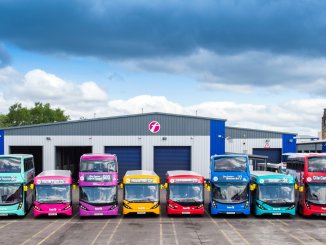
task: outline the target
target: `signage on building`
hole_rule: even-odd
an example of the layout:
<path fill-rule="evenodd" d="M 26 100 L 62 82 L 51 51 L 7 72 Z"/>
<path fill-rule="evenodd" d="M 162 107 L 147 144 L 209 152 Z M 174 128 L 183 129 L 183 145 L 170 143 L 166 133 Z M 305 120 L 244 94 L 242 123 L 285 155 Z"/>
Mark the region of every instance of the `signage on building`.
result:
<path fill-rule="evenodd" d="M 160 127 L 161 127 L 159 122 L 155 121 L 153 121 L 149 123 L 149 130 L 153 133 L 158 133 L 160 131 Z"/>

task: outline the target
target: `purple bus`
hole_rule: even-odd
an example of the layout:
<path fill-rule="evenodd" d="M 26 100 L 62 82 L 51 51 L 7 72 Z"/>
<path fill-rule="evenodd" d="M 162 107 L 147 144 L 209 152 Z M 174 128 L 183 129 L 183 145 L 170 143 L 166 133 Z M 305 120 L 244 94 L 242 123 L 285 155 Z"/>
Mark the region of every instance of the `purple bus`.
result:
<path fill-rule="evenodd" d="M 118 210 L 117 188 L 118 184 L 118 164 L 116 155 L 110 154 L 83 154 L 80 159 L 79 186 L 80 193 L 79 200 L 79 206 L 80 216 L 103 216 L 118 215 Z"/>

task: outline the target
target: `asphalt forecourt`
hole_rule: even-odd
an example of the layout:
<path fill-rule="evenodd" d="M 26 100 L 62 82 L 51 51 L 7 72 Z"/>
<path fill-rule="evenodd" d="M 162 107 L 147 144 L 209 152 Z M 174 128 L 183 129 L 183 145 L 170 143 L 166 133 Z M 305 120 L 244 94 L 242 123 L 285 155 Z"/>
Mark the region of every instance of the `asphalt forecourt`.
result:
<path fill-rule="evenodd" d="M 79 218 L 76 201 L 74 205 L 74 217 L 43 217 L 35 219 L 31 210 L 25 218 L 3 217 L 0 220 L 0 244 L 91 244 L 188 244 L 293 244 L 326 244 L 326 217 L 303 218 L 299 216 L 291 217 L 256 217 L 251 215 L 247 217 L 243 216 L 212 216 L 208 214 L 207 209 L 203 216 L 167 216 L 165 209 L 164 193 L 163 190 L 161 198 L 162 204 L 161 208 L 162 212 L 160 216 L 145 215 L 119 216 L 106 218 L 102 217 L 88 218 Z"/>

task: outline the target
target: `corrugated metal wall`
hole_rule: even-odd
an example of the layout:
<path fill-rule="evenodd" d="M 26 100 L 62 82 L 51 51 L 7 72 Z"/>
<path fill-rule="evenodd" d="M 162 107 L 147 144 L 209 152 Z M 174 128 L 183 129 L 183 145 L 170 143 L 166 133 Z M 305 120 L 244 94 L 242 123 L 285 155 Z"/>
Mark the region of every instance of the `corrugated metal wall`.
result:
<path fill-rule="evenodd" d="M 103 153 L 105 146 L 142 146 L 142 169 L 153 170 L 154 152 L 154 146 L 191 146 L 191 156 L 192 170 L 204 175 L 207 179 L 209 176 L 210 150 L 210 136 L 198 136 L 194 135 L 184 136 L 167 136 L 165 141 L 162 136 L 155 135 L 153 136 L 52 136 L 45 135 L 41 136 L 6 136 L 5 145 L 5 153 L 8 153 L 9 147 L 11 145 L 26 145 L 24 146 L 32 145 L 36 146 L 43 145 L 43 170 L 54 169 L 55 165 L 55 146 L 92 146 L 94 153 Z"/>

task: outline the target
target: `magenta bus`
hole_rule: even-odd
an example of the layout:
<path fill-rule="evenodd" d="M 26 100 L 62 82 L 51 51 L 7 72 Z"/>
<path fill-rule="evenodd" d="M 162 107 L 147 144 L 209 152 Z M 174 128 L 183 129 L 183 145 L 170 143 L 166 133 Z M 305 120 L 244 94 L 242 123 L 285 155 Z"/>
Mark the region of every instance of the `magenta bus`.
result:
<path fill-rule="evenodd" d="M 80 162 L 79 183 L 80 196 L 79 194 L 79 206 L 80 216 L 103 216 L 118 215 L 118 201 L 117 197 L 118 175 L 118 164 L 116 155 L 110 154 L 85 154 L 81 156 Z"/>
<path fill-rule="evenodd" d="M 54 216 L 61 215 L 72 216 L 73 211 L 72 204 L 72 181 L 71 172 L 68 170 L 48 170 L 41 173 L 34 178 L 34 183 L 36 191 L 36 197 L 34 203 L 34 217 L 41 215 Z"/>

